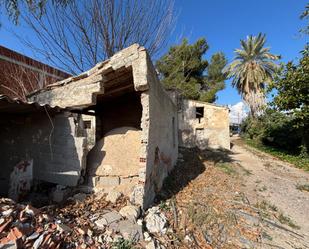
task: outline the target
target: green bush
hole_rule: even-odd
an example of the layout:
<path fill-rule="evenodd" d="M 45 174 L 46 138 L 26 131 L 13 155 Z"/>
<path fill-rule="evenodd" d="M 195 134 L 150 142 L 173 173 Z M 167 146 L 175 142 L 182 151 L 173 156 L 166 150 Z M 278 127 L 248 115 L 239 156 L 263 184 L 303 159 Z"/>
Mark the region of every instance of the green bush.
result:
<path fill-rule="evenodd" d="M 296 128 L 294 124 L 295 121 L 293 117 L 284 113 L 268 109 L 265 113 L 257 118 L 248 117 L 243 123 L 241 127 L 242 133 L 244 137 L 255 140 L 265 145 L 274 147 L 279 149 L 288 151 L 292 153 L 299 154 L 301 149 L 302 138 L 301 134 L 301 130 Z"/>

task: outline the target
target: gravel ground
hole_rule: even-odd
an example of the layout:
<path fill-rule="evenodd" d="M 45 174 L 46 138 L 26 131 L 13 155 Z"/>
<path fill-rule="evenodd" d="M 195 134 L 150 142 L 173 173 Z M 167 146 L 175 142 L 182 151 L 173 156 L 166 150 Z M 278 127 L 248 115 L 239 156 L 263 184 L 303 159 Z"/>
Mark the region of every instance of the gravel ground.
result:
<path fill-rule="evenodd" d="M 284 228 L 280 229 L 271 225 L 267 230 L 272 239 L 270 242 L 274 247 L 285 248 L 309 248 L 309 191 L 300 191 L 298 186 L 305 186 L 309 184 L 309 173 L 294 167 L 271 156 L 251 148 L 246 145 L 238 138 L 234 138 L 231 158 L 251 174 L 243 178 L 242 190 L 247 197 L 250 203 L 257 206 L 262 203 L 262 209 L 271 212 L 275 210 L 274 215 Z"/>

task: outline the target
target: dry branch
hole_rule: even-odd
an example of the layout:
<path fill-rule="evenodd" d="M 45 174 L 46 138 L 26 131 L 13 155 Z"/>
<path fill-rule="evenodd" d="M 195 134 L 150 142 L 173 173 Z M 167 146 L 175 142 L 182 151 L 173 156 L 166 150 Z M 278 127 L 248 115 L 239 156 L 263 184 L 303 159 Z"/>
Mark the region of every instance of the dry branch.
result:
<path fill-rule="evenodd" d="M 86 70 L 94 66 L 95 64 L 108 58 L 118 51 L 134 43 L 138 43 L 147 48 L 149 53 L 153 56 L 157 54 L 165 45 L 173 27 L 174 19 L 174 13 L 173 0 L 147 0 L 143 1 L 133 0 L 125 0 L 121 1 L 109 0 L 84 0 L 80 1 L 73 1 L 65 7 L 48 4 L 45 14 L 41 18 L 33 13 L 26 12 L 21 15 L 27 25 L 34 33 L 37 39 L 41 43 L 39 47 L 32 42 L 20 36 L 18 37 L 37 53 L 38 53 L 55 66 L 72 74 L 76 74 Z"/>

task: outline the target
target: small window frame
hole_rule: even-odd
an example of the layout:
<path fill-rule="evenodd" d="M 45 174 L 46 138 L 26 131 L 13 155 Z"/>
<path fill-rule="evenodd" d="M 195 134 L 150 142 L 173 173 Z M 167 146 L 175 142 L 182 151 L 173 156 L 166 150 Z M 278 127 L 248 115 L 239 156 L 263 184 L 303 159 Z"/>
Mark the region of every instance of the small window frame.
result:
<path fill-rule="evenodd" d="M 84 129 L 91 129 L 92 127 L 91 121 L 89 120 L 84 120 L 83 123 Z"/>
<path fill-rule="evenodd" d="M 199 124 L 201 122 L 201 118 L 204 118 L 204 107 L 200 106 L 196 106 L 195 109 L 195 118 L 199 120 Z"/>

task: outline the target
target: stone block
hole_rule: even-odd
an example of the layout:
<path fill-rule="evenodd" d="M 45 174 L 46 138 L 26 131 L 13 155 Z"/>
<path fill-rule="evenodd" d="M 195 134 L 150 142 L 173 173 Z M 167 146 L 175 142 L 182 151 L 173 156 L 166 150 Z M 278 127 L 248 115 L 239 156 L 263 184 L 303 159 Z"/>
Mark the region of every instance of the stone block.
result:
<path fill-rule="evenodd" d="M 95 223 L 98 228 L 103 229 L 104 227 L 109 225 L 115 222 L 121 221 L 122 217 L 119 213 L 115 211 L 111 211 L 103 215 L 101 219 L 98 219 Z"/>
<path fill-rule="evenodd" d="M 136 206 L 130 205 L 128 206 L 126 206 L 122 208 L 119 212 L 122 216 L 133 222 L 137 222 L 136 221 L 140 214 L 140 208 Z"/>
<path fill-rule="evenodd" d="M 134 204 L 143 206 L 144 192 L 144 186 L 142 185 L 136 185 L 133 190 L 130 196 L 130 202 Z"/>
<path fill-rule="evenodd" d="M 103 176 L 99 176 L 95 186 L 97 187 L 112 186 L 118 186 L 120 183 L 120 178 L 118 177 L 113 177 Z"/>
<path fill-rule="evenodd" d="M 127 220 L 122 220 L 124 221 L 120 221 L 118 225 L 119 229 L 119 231 L 126 240 L 130 240 L 131 241 L 136 242 L 144 238 L 143 237 L 142 227 L 137 224 Z"/>
<path fill-rule="evenodd" d="M 119 192 L 114 190 L 110 190 L 112 191 L 109 191 L 106 197 L 106 200 L 112 202 L 112 203 L 116 203 L 119 198 L 121 197 L 122 193 Z"/>
<path fill-rule="evenodd" d="M 52 195 L 52 200 L 55 202 L 61 202 L 69 196 L 70 192 L 71 191 L 63 186 L 59 185 L 57 185 L 56 189 L 52 192 L 51 197 Z"/>

